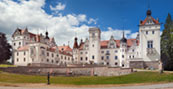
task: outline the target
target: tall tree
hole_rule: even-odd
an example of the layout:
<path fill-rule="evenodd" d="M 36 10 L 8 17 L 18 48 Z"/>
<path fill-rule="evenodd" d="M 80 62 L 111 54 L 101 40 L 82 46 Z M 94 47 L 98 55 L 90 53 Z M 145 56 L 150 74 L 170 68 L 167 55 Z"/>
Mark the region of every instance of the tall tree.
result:
<path fill-rule="evenodd" d="M 4 63 L 5 62 L 9 59 L 10 59 L 11 55 L 12 55 L 11 50 L 11 45 L 7 42 L 6 35 L 4 33 L 0 32 L 0 63 Z"/>
<path fill-rule="evenodd" d="M 173 70 L 173 21 L 170 14 L 168 12 L 168 17 L 167 15 L 166 21 L 164 25 L 164 29 L 161 37 L 161 59 L 163 63 L 164 69 L 169 70 Z"/>

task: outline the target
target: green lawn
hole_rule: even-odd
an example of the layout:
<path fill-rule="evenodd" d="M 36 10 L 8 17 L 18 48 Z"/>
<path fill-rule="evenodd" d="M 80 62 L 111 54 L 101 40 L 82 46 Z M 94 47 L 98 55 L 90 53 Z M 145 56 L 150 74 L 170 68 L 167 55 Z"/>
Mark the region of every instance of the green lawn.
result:
<path fill-rule="evenodd" d="M 4 64 L 0 64 L 0 67 L 17 67 L 14 65 Z"/>
<path fill-rule="evenodd" d="M 81 85 L 85 85 L 102 84 L 124 84 L 141 83 L 149 83 L 166 82 L 173 82 L 173 73 L 168 73 L 160 74 L 156 72 L 134 72 L 136 73 L 129 74 L 129 75 L 109 77 L 93 77 L 89 76 L 73 77 L 51 77 L 51 83 L 56 84 L 64 84 Z M 45 83 L 47 82 L 46 79 L 48 77 L 44 76 L 39 76 L 25 75 L 13 74 L 2 72 L 0 72 L 0 82 L 3 83 Z"/>

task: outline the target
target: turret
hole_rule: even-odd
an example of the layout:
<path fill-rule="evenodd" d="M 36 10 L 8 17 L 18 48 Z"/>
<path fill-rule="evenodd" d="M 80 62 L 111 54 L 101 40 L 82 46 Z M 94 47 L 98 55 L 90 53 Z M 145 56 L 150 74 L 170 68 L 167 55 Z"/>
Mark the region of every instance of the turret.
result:
<path fill-rule="evenodd" d="M 73 49 L 77 49 L 78 47 L 77 37 L 75 37 L 74 42 Z"/>

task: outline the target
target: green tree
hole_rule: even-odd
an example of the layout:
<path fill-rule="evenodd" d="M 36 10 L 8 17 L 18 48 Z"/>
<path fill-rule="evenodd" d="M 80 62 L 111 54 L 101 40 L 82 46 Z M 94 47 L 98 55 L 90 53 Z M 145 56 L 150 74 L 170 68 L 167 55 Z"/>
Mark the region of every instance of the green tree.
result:
<path fill-rule="evenodd" d="M 7 42 L 6 35 L 4 33 L 0 32 L 0 62 L 1 64 L 4 63 L 9 59 L 10 59 L 11 55 L 12 55 L 11 50 L 11 45 Z"/>
<path fill-rule="evenodd" d="M 166 19 L 166 23 L 164 24 L 164 28 L 163 32 L 161 36 L 161 59 L 163 63 L 164 69 L 167 70 L 173 70 L 173 21 L 170 14 L 168 12 L 168 15 Z"/>

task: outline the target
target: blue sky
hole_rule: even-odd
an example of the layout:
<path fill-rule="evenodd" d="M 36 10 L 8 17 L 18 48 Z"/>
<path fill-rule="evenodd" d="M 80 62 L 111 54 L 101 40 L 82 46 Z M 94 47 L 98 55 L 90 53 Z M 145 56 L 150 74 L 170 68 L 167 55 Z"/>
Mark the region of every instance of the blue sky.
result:
<path fill-rule="evenodd" d="M 51 12 L 49 8 L 49 5 L 55 6 L 57 3 L 57 2 L 61 2 L 67 5 L 64 11 L 61 12 L 64 14 L 70 14 L 68 13 L 74 14 L 72 13 L 79 14 L 85 14 L 89 17 L 91 17 L 98 20 L 96 25 L 92 24 L 93 26 L 100 27 L 102 31 L 103 30 L 107 30 L 107 27 L 111 27 L 115 29 L 129 29 L 134 32 L 138 31 L 138 25 L 140 20 L 144 20 L 146 16 L 146 12 L 148 9 L 148 5 L 152 11 L 152 16 L 155 18 L 159 18 L 160 22 L 163 23 L 164 23 L 167 15 L 169 13 L 173 14 L 173 0 L 46 0 L 46 5 L 44 9 L 46 10 L 46 12 L 50 14 Z M 160 30 L 163 30 L 163 26 L 162 24 L 162 29 Z"/>
<path fill-rule="evenodd" d="M 6 33 L 9 41 L 11 41 L 11 36 L 14 32 L 17 27 L 23 29 L 28 28 L 30 32 L 37 34 L 44 34 L 47 29 L 50 37 L 54 37 L 58 45 L 67 44 L 69 41 L 71 46 L 72 46 L 75 37 L 85 40 L 88 36 L 88 29 L 91 27 L 99 27 L 102 31 L 101 40 L 109 40 L 111 35 L 113 35 L 115 39 L 121 39 L 123 30 L 124 28 L 126 38 L 136 38 L 138 30 L 138 25 L 140 20 L 144 20 L 146 17 L 146 12 L 148 9 L 148 4 L 152 11 L 152 15 L 155 19 L 159 18 L 160 22 L 165 24 L 165 20 L 169 12 L 173 16 L 173 0 L 0 0 L 0 32 Z M 161 32 L 163 29 L 163 24 L 161 26 Z"/>

